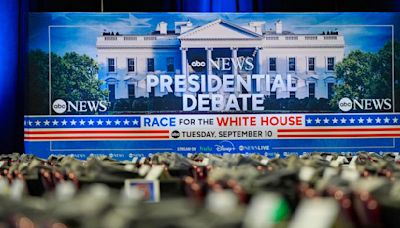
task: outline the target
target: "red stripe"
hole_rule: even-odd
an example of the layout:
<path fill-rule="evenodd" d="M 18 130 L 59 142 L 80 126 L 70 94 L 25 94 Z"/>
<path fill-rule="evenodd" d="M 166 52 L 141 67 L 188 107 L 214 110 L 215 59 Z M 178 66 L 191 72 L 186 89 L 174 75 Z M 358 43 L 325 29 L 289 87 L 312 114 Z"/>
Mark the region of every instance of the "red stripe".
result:
<path fill-rule="evenodd" d="M 111 133 L 130 133 L 134 134 L 147 133 L 169 133 L 169 130 L 68 130 L 64 131 L 56 130 L 54 131 L 24 131 L 24 134 L 69 134 L 88 133 L 100 133 L 104 134 Z"/>
<path fill-rule="evenodd" d="M 325 128 L 323 129 L 278 129 L 278 132 L 330 132 L 349 131 L 400 131 L 400 128 Z"/>
<path fill-rule="evenodd" d="M 319 137 L 331 138 L 335 137 L 340 138 L 350 138 L 371 137 L 369 138 L 378 137 L 400 137 L 400 134 L 300 134 L 296 135 L 292 134 L 290 135 L 284 134 L 280 134 L 282 135 L 278 135 L 278 137 L 282 137 L 295 138 L 299 137 L 302 138 L 309 138 L 316 137 L 321 138 Z"/>
<path fill-rule="evenodd" d="M 60 140 L 65 139 L 108 139 L 167 139 L 170 137 L 168 136 L 75 136 L 67 136 L 65 137 L 26 137 L 23 139 L 28 140 L 52 140 L 56 139 Z"/>

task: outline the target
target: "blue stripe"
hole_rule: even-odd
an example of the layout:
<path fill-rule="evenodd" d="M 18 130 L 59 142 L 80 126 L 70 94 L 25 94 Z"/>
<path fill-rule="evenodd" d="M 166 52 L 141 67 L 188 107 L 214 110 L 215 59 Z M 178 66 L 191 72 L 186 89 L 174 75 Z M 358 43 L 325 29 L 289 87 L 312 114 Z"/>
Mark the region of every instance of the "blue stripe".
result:
<path fill-rule="evenodd" d="M 105 117 L 99 116 L 83 116 L 65 117 L 53 116 L 37 117 L 33 117 L 29 116 L 24 118 L 24 124 L 25 128 L 34 129 L 38 129 L 53 128 L 51 129 L 60 128 L 141 128 L 141 120 L 139 116 L 109 116 Z"/>
<path fill-rule="evenodd" d="M 381 114 L 361 115 L 357 114 L 351 115 L 345 115 L 341 114 L 333 115 L 320 114 L 316 115 L 305 115 L 305 125 L 308 126 L 391 126 L 396 125 L 394 126 L 400 125 L 400 114 Z"/>

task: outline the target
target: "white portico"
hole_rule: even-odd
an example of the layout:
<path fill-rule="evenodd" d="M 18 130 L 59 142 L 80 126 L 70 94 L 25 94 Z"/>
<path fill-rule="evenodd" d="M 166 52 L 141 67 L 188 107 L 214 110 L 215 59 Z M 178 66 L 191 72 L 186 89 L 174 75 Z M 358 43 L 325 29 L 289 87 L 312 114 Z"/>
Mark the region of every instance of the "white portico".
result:
<path fill-rule="evenodd" d="M 256 50 L 256 53 L 252 52 L 251 57 L 256 56 L 259 60 L 259 51 L 262 46 L 262 42 L 263 36 L 244 28 L 223 20 L 217 20 L 192 30 L 179 36 L 178 38 L 181 42 L 181 55 L 182 63 L 189 63 L 187 57 L 187 51 L 191 49 L 206 49 L 206 55 L 207 75 L 212 74 L 212 66 L 209 61 L 213 59 L 213 51 L 217 49 L 225 49 L 229 50 L 226 57 L 237 58 L 239 48 Z M 233 67 L 231 73 L 236 75 L 238 70 L 237 68 Z M 183 72 L 188 71 L 183 66 Z"/>
<path fill-rule="evenodd" d="M 110 100 L 116 99 L 167 95 L 156 88 L 153 92 L 146 91 L 146 75 L 151 74 L 161 75 L 166 74 L 173 76 L 177 74 L 189 75 L 194 74 L 214 75 L 231 74 L 235 75 L 258 74 L 269 75 L 273 80 L 276 75 L 281 75 L 284 81 L 289 73 L 292 77 L 292 84 L 297 87 L 297 91 L 270 91 L 265 82 L 261 82 L 261 93 L 272 98 L 296 98 L 301 99 L 306 97 L 329 98 L 332 94 L 332 88 L 336 81 L 334 70 L 335 64 L 343 60 L 344 54 L 344 37 L 333 31 L 328 34 L 298 34 L 283 30 L 283 23 L 279 20 L 273 25 L 275 30 L 266 30 L 265 22 L 250 22 L 246 25 L 239 25 L 223 20 L 217 20 L 194 28 L 191 22 L 175 22 L 174 31 L 168 31 L 168 25 L 164 22 L 159 23 L 154 33 L 150 35 L 114 35 L 104 34 L 97 39 L 98 59 L 100 66 L 99 78 L 106 81 L 110 94 Z"/>

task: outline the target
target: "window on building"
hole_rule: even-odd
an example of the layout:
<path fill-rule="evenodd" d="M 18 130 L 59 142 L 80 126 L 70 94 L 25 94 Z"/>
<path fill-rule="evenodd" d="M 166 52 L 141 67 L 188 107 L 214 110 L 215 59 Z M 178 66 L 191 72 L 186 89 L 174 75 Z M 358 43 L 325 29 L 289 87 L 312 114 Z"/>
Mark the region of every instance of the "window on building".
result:
<path fill-rule="evenodd" d="M 334 71 L 335 61 L 334 57 L 328 57 L 327 60 L 327 70 L 330 71 Z"/>
<path fill-rule="evenodd" d="M 151 90 L 149 94 L 149 97 L 155 97 L 155 87 L 151 87 Z"/>
<path fill-rule="evenodd" d="M 115 72 L 115 59 L 113 58 L 109 58 L 107 59 L 108 67 L 108 72 Z"/>
<path fill-rule="evenodd" d="M 310 57 L 309 59 L 308 57 L 308 71 L 315 71 L 315 59 L 314 57 Z"/>
<path fill-rule="evenodd" d="M 135 60 L 132 58 L 128 58 L 128 72 L 134 72 L 135 70 Z"/>
<path fill-rule="evenodd" d="M 328 92 L 328 99 L 331 99 L 333 97 L 334 93 L 334 89 L 333 86 L 334 88 L 334 83 L 329 83 L 327 84 Z"/>
<path fill-rule="evenodd" d="M 128 84 L 128 95 L 129 99 L 131 99 L 135 98 L 135 86 L 132 84 Z"/>
<path fill-rule="evenodd" d="M 167 60 L 167 71 L 170 72 L 174 72 L 175 69 L 174 64 L 174 57 L 168 57 Z"/>
<path fill-rule="evenodd" d="M 154 72 L 154 58 L 148 58 L 147 61 L 147 71 L 150 72 Z"/>
<path fill-rule="evenodd" d="M 276 62 L 276 58 L 269 58 L 269 71 L 276 71 L 277 69 Z"/>
<path fill-rule="evenodd" d="M 309 83 L 309 98 L 315 98 L 315 83 Z"/>
<path fill-rule="evenodd" d="M 289 60 L 289 71 L 295 71 L 296 69 L 296 59 L 293 57 L 291 57 L 287 60 Z"/>
<path fill-rule="evenodd" d="M 113 102 L 114 100 L 115 102 L 115 86 L 114 84 L 110 84 L 108 85 L 109 95 L 109 101 Z"/>
<path fill-rule="evenodd" d="M 276 90 L 274 91 L 272 91 L 272 87 L 273 85 L 271 82 L 270 87 L 271 89 L 270 94 L 270 98 L 275 99 L 276 99 L 276 93 L 277 95 Z"/>
<path fill-rule="evenodd" d="M 295 98 L 296 96 L 296 91 L 290 91 L 290 98 Z M 292 82 L 291 85 L 291 87 L 296 87 L 296 82 Z"/>

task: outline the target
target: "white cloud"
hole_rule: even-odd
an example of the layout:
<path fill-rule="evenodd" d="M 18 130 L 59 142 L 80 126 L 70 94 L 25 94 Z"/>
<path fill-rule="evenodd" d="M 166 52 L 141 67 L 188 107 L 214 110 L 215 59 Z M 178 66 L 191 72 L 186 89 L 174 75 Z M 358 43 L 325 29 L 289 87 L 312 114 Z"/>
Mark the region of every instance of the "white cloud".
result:
<path fill-rule="evenodd" d="M 127 19 L 125 18 L 121 18 L 120 21 L 122 21 L 127 22 L 129 26 L 144 26 L 149 27 L 152 25 L 148 22 L 152 19 L 150 18 L 138 18 L 134 16 L 134 15 L 130 13 Z"/>

